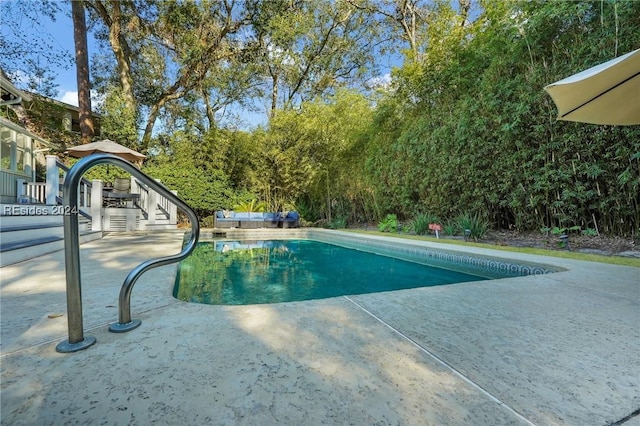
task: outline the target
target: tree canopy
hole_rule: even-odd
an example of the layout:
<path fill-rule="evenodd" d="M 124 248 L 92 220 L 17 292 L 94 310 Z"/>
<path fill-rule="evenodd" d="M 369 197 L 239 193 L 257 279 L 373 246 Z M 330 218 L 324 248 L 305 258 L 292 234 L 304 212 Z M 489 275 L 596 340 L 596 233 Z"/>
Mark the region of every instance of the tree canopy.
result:
<path fill-rule="evenodd" d="M 274 209 L 299 209 L 307 222 L 372 222 L 394 213 L 401 221 L 426 212 L 446 219 L 463 214 L 482 217 L 496 227 L 526 230 L 573 226 L 618 235 L 637 235 L 640 229 L 640 126 L 601 126 L 557 121 L 555 105 L 543 89 L 545 85 L 640 47 L 640 3 L 623 1 L 521 2 L 486 0 L 223 0 L 166 2 L 87 0 L 90 22 L 102 48 L 92 56 L 92 88 L 104 94 L 102 132 L 148 153 L 147 170 L 181 188 L 203 215 L 255 199 Z M 237 111 L 263 112 L 265 124 L 256 128 L 241 127 Z M 395 64 L 383 79 L 388 62 Z"/>

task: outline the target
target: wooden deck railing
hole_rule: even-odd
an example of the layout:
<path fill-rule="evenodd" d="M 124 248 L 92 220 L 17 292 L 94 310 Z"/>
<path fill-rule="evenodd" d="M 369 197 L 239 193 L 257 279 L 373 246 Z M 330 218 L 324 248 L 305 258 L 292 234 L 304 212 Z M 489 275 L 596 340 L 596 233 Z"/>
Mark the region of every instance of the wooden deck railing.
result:
<path fill-rule="evenodd" d="M 47 183 L 31 183 L 23 181 L 18 184 L 18 192 L 31 203 L 42 203 L 50 205 L 60 205 L 63 197 L 62 185 L 69 170 L 67 166 L 59 162 L 56 156 L 49 155 L 47 159 Z M 147 225 L 153 225 L 157 223 L 156 215 L 158 210 L 167 218 L 170 225 L 177 225 L 177 206 L 167 198 L 132 176 L 131 180 L 130 193 L 140 195 L 135 199 L 132 206 L 140 210 L 140 214 L 145 221 Z M 78 190 L 78 198 L 79 210 L 81 214 L 92 221 L 92 230 L 110 230 L 108 225 L 102 224 L 105 213 L 103 206 L 104 197 L 103 192 L 103 181 L 97 180 L 90 182 L 82 177 Z M 177 194 L 176 190 L 171 193 Z"/>

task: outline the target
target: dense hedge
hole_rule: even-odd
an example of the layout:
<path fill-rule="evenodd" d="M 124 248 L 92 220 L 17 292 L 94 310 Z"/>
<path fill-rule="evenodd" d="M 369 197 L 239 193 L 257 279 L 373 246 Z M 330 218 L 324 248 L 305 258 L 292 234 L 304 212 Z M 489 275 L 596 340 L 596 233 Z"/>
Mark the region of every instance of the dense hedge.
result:
<path fill-rule="evenodd" d="M 375 122 L 368 135 L 368 175 L 383 203 L 382 210 L 408 216 L 427 210 L 441 216 L 450 216 L 466 211 L 484 214 L 494 225 L 528 230 L 557 226 L 578 226 L 621 235 L 637 234 L 640 222 L 640 126 L 603 126 L 555 121 L 556 109 L 551 99 L 543 90 L 543 86 L 586 68 L 637 48 L 640 44 L 640 2 L 611 3 L 579 2 L 513 2 L 505 4 L 496 3 L 476 25 L 482 25 L 462 38 L 450 38 L 447 59 L 425 61 L 418 73 L 404 69 L 398 75 L 399 89 L 378 107 Z M 514 16 L 521 16 L 520 24 L 514 21 Z"/>

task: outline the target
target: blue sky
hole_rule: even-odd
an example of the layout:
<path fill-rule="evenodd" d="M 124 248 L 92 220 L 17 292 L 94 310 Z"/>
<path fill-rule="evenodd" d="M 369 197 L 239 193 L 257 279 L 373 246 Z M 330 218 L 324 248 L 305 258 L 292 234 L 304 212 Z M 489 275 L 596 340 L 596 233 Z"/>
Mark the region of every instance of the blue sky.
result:
<path fill-rule="evenodd" d="M 53 44 L 63 51 L 68 53 L 74 59 L 74 50 L 73 27 L 70 15 L 66 13 L 59 13 L 56 22 L 52 22 L 48 20 L 43 20 L 44 27 L 49 33 Z M 77 106 L 78 102 L 77 95 L 76 69 L 72 65 L 67 69 L 58 68 L 55 73 L 56 78 L 55 80 L 58 85 L 58 95 L 57 99 L 63 102 Z M 96 49 L 92 35 L 89 33 L 88 42 L 89 54 L 95 53 Z M 63 9 L 71 9 L 66 5 L 62 5 Z"/>

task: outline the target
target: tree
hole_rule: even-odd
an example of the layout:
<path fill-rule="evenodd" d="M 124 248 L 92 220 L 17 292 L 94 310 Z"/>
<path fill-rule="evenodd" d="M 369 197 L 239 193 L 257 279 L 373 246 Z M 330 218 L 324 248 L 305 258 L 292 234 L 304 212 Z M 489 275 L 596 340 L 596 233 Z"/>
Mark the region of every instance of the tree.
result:
<path fill-rule="evenodd" d="M 55 22 L 61 10 L 60 3 L 48 1 L 44 2 L 18 1 L 2 1 L 0 5 L 0 13 L 2 20 L 0 27 L 0 68 L 16 83 L 21 82 L 20 86 L 25 87 L 27 90 L 54 98 L 57 94 L 54 69 L 69 69 L 73 64 L 73 58 L 53 43 L 45 28 L 45 22 L 50 21 Z"/>
<path fill-rule="evenodd" d="M 163 149 L 156 148 L 157 153 L 148 160 L 143 167 L 143 171 L 160 180 L 167 186 L 178 191 L 179 196 L 189 204 L 196 212 L 199 218 L 207 217 L 217 210 L 225 209 L 252 197 L 241 189 L 237 190 L 232 187 L 226 174 L 218 165 L 210 161 L 214 153 L 207 148 L 208 142 L 198 140 L 195 144 L 193 139 L 198 139 L 197 135 L 180 132 L 176 132 L 172 135 L 164 135 L 160 138 L 164 140 Z"/>
<path fill-rule="evenodd" d="M 601 232 L 634 235 L 638 232 L 640 172 L 638 130 L 631 127 L 597 126 L 556 121 L 555 105 L 542 89 L 545 85 L 635 48 L 638 44 L 640 23 L 637 3 L 549 2 L 505 2 L 483 2 L 484 8 L 476 20 L 460 31 L 458 16 L 442 6 L 431 21 L 428 46 L 422 64 L 408 63 L 395 73 L 395 91 L 379 103 L 369 139 L 367 171 L 385 210 L 408 217 L 425 208 L 445 219 L 465 212 L 482 214 L 498 226 L 526 230 L 574 227 L 597 229 Z"/>
<path fill-rule="evenodd" d="M 79 117 L 82 143 L 89 143 L 94 135 L 94 128 L 91 111 L 91 90 L 89 74 L 89 66 L 87 40 L 87 32 L 83 2 L 82 0 L 71 0 L 74 35 L 74 40 L 76 59 L 76 69 L 78 93 Z"/>
<path fill-rule="evenodd" d="M 118 80 L 126 110 L 137 115 L 137 104 L 134 93 L 134 89 L 133 78 L 131 70 L 132 54 L 129 44 L 124 32 L 126 27 L 133 28 L 137 28 L 142 21 L 136 12 L 135 3 L 131 2 L 112 0 L 89 0 L 86 4 L 99 18 L 108 31 L 106 38 L 110 44 L 116 60 Z"/>
<path fill-rule="evenodd" d="M 353 148 L 363 130 L 369 123 L 371 108 L 368 101 L 361 95 L 351 91 L 340 90 L 326 100 L 318 98 L 310 102 L 303 103 L 300 110 L 281 110 L 272 118 L 269 128 L 260 138 L 261 153 L 256 159 L 259 186 L 255 187 L 256 192 L 262 193 L 264 199 L 276 199 L 281 204 L 303 202 L 307 204 L 314 219 L 324 219 L 331 221 L 336 213 L 340 216 L 350 215 L 350 208 L 342 209 L 343 202 L 357 204 L 358 190 L 360 173 L 356 173 L 363 159 Z"/>
<path fill-rule="evenodd" d="M 338 88 L 360 83 L 370 77 L 375 71 L 374 60 L 374 47 L 378 38 L 377 28 L 368 13 L 355 7 L 347 1 L 330 2 L 323 0 L 316 0 L 305 2 L 277 2 L 267 3 L 261 11 L 254 25 L 261 52 L 260 61 L 271 86 L 265 91 L 270 94 L 270 116 L 278 109 L 287 109 L 320 96 L 332 94 Z"/>
<path fill-rule="evenodd" d="M 123 95 L 128 103 L 133 98 L 138 111 L 143 108 L 147 111 L 142 138 L 142 143 L 145 148 L 149 145 L 157 120 L 170 105 L 193 95 L 202 96 L 201 100 L 206 105 L 205 110 L 211 120 L 216 109 L 223 108 L 212 104 L 210 90 L 225 86 L 219 83 L 214 87 L 212 75 L 251 48 L 238 32 L 243 26 L 248 25 L 250 9 L 244 8 L 244 3 L 232 1 L 174 2 L 164 2 L 153 4 L 131 1 L 126 2 L 114 1 L 90 0 L 98 18 L 108 31 L 108 40 L 118 65 L 118 76 Z M 227 98 L 222 102 L 232 102 L 238 99 L 235 94 L 232 99 Z"/>

